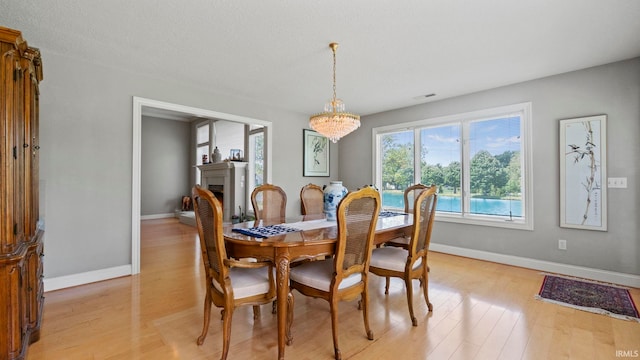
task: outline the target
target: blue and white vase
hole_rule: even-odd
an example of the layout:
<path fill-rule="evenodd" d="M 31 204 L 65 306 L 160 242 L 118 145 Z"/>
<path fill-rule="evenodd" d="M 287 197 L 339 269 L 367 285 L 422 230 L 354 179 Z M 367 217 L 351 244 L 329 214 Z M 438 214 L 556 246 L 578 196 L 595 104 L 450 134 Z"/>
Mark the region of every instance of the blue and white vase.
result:
<path fill-rule="evenodd" d="M 336 221 L 337 219 L 336 214 L 338 205 L 340 202 L 346 195 L 348 191 L 342 184 L 342 181 L 330 181 L 330 185 L 324 189 L 324 212 L 328 221 Z"/>

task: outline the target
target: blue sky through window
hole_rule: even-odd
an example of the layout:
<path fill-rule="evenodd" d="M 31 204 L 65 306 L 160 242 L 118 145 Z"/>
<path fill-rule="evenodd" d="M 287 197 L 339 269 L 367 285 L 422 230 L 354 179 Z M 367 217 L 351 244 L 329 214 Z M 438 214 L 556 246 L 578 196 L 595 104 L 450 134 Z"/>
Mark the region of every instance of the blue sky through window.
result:
<path fill-rule="evenodd" d="M 497 119 L 474 122 L 470 124 L 471 158 L 480 150 L 487 150 L 494 156 L 509 151 L 520 151 L 520 118 L 516 116 L 497 118 Z M 453 161 L 460 161 L 460 147 L 461 135 L 459 126 L 447 125 L 441 126 L 424 128 L 421 130 L 423 155 L 426 151 L 426 162 L 431 165 L 440 164 L 444 167 Z M 386 135 L 392 137 L 395 144 L 412 144 L 414 136 L 412 130 Z"/>

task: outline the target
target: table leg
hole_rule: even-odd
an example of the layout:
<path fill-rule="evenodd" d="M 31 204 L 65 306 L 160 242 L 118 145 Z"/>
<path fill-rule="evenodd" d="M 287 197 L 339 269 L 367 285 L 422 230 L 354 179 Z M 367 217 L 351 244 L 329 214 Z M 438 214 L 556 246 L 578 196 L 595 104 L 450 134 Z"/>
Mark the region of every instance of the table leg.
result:
<path fill-rule="evenodd" d="M 278 359 L 284 360 L 284 356 L 286 336 L 287 308 L 287 301 L 289 290 L 289 267 L 290 261 L 288 249 L 285 247 L 278 247 L 276 250 L 276 254 L 275 258 L 276 262 L 277 309 L 278 348 Z"/>

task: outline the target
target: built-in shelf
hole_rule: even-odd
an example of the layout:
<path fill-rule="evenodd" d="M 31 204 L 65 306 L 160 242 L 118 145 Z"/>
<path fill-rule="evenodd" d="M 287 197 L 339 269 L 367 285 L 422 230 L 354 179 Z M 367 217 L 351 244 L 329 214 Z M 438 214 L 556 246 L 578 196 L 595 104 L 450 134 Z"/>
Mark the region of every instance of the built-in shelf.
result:
<path fill-rule="evenodd" d="M 203 188 L 209 189 L 210 185 L 216 186 L 216 190 L 219 190 L 219 186 L 222 185 L 223 217 L 223 221 L 231 221 L 231 216 L 240 214 L 240 207 L 242 207 L 242 211 L 246 213 L 246 176 L 248 162 L 239 162 L 229 161 L 225 162 L 208 164 L 198 166 L 201 172 L 201 181 L 200 183 Z"/>

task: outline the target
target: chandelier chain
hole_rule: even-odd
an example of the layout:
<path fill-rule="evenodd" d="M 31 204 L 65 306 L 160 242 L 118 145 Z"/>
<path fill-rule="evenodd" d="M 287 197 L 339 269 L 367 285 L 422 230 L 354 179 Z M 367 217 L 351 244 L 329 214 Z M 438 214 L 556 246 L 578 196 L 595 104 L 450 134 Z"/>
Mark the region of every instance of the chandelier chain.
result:
<path fill-rule="evenodd" d="M 336 91 L 336 52 L 337 44 L 334 46 L 332 46 L 333 58 L 333 99 L 332 103 L 333 107 L 333 111 L 336 112 L 336 98 L 337 100 Z"/>

